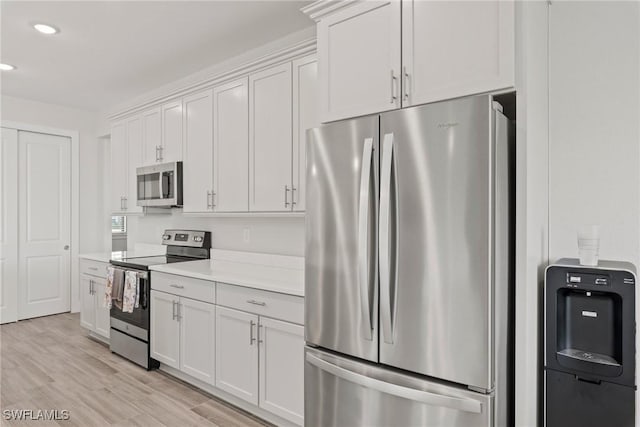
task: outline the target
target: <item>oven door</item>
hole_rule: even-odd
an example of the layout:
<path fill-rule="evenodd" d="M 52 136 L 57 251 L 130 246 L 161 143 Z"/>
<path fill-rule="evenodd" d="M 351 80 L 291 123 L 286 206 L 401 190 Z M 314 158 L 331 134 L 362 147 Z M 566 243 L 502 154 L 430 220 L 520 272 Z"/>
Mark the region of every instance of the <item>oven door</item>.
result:
<path fill-rule="evenodd" d="M 140 294 L 140 299 L 139 308 L 134 308 L 132 313 L 124 312 L 119 308 L 114 303 L 110 311 L 111 323 L 111 327 L 119 330 L 129 335 L 131 335 L 148 342 L 149 320 L 149 311 L 150 283 L 148 279 L 139 278 Z"/>
<path fill-rule="evenodd" d="M 137 168 L 137 205 L 142 206 L 163 207 L 182 206 L 182 162 L 172 162 L 163 164 Z"/>

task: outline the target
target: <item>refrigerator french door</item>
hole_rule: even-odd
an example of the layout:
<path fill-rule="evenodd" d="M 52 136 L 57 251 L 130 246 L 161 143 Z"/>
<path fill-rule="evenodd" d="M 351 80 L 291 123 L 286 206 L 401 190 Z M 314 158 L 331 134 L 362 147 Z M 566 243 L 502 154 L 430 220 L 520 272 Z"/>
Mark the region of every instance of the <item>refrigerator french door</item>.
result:
<path fill-rule="evenodd" d="M 308 132 L 305 300 L 306 308 L 306 425 L 385 425 L 386 415 L 402 410 L 409 425 L 503 425 L 506 421 L 506 396 L 509 257 L 509 125 L 499 106 L 487 95 L 433 104 L 323 126 Z M 366 401 L 373 406 L 366 409 L 379 412 L 381 418 L 346 419 L 349 403 L 358 406 Z"/>

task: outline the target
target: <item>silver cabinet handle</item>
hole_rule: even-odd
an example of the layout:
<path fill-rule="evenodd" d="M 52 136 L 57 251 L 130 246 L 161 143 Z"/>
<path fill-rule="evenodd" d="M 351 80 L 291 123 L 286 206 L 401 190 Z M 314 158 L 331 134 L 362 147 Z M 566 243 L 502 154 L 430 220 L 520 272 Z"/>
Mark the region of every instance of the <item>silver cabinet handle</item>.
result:
<path fill-rule="evenodd" d="M 392 69 L 390 73 L 391 77 L 391 81 L 390 79 L 391 87 L 391 93 L 390 102 L 391 104 L 395 104 L 397 99 L 396 92 L 396 87 L 397 79 L 395 75 L 393 70 Z"/>
<path fill-rule="evenodd" d="M 251 300 L 247 300 L 246 302 L 254 305 L 265 306 L 266 306 L 266 302 L 257 301 L 252 299 Z"/>
<path fill-rule="evenodd" d="M 212 197 L 212 191 L 207 190 L 207 209 L 212 209 L 212 205 L 211 201 Z"/>
<path fill-rule="evenodd" d="M 307 362 L 332 375 L 355 384 L 387 394 L 437 407 L 444 407 L 456 410 L 478 414 L 482 413 L 482 402 L 476 400 L 463 398 L 453 397 L 419 390 L 380 380 L 357 373 L 321 359 L 307 352 L 306 357 Z"/>
<path fill-rule="evenodd" d="M 373 138 L 365 138 L 362 156 L 359 199 L 358 220 L 358 281 L 360 293 L 360 305 L 362 320 L 362 331 L 365 339 L 371 341 L 372 339 L 372 313 L 370 297 L 371 291 L 371 281 L 369 275 L 370 264 L 371 260 L 369 254 L 369 246 L 370 226 L 369 221 L 370 211 L 369 206 L 370 202 L 371 178 L 371 170 L 373 150 Z"/>
<path fill-rule="evenodd" d="M 380 312 L 384 342 L 391 344 L 393 343 L 393 332 L 391 298 L 391 286 L 395 286 L 395 277 L 391 277 L 391 245 L 395 243 L 390 235 L 391 231 L 390 225 L 392 210 L 391 204 L 393 151 L 393 134 L 385 134 L 383 142 L 383 147 L 381 171 L 380 208 L 378 241 L 379 245 L 378 250 L 380 263 L 379 268 L 380 280 Z"/>
<path fill-rule="evenodd" d="M 216 205 L 215 200 L 216 192 L 212 191 L 211 191 L 211 208 L 214 209 L 215 209 Z"/>
<path fill-rule="evenodd" d="M 250 345 L 253 345 L 253 341 L 254 343 L 256 340 L 254 337 L 253 329 L 255 324 L 256 324 L 252 319 L 250 322 Z"/>
<path fill-rule="evenodd" d="M 258 344 L 260 344 L 264 342 L 262 338 L 261 340 L 261 335 L 262 335 L 260 331 L 262 330 L 263 326 L 264 325 L 260 324 L 258 326 Z"/>
<path fill-rule="evenodd" d="M 171 284 L 170 287 L 176 288 L 179 289 L 184 289 L 184 285 Z"/>
<path fill-rule="evenodd" d="M 291 189 L 292 201 L 291 200 L 292 207 L 296 205 L 297 204 L 296 199 L 295 192 L 298 190 L 292 185 Z"/>
<path fill-rule="evenodd" d="M 89 280 L 89 294 L 92 295 L 93 295 L 93 291 L 92 287 L 93 281 L 91 280 Z"/>
<path fill-rule="evenodd" d="M 182 317 L 181 314 L 181 310 L 182 312 L 181 306 L 182 304 L 178 301 L 176 301 L 176 319 L 179 323 L 180 322 Z"/>
<path fill-rule="evenodd" d="M 125 195 L 125 197 L 123 197 L 124 203 L 124 210 L 127 210 L 128 208 L 128 199 Z"/>
<path fill-rule="evenodd" d="M 120 201 L 120 209 L 121 211 L 124 210 L 124 198 L 125 197 L 121 196 Z"/>
<path fill-rule="evenodd" d="M 172 320 L 176 320 L 176 301 L 172 301 Z"/>
<path fill-rule="evenodd" d="M 284 189 L 284 204 L 285 208 L 289 207 L 290 204 L 288 200 L 288 194 L 290 190 L 287 184 L 286 186 L 285 184 Z"/>
<path fill-rule="evenodd" d="M 159 152 L 159 146 L 156 146 L 155 149 L 155 159 L 157 163 L 159 160 L 159 155 L 158 150 Z"/>
<path fill-rule="evenodd" d="M 409 82 L 409 74 L 407 70 L 406 66 L 403 66 L 403 97 L 404 101 L 409 101 L 409 92 L 408 88 Z"/>
<path fill-rule="evenodd" d="M 159 161 L 163 161 L 163 151 L 164 147 L 161 145 L 158 147 L 159 151 Z"/>

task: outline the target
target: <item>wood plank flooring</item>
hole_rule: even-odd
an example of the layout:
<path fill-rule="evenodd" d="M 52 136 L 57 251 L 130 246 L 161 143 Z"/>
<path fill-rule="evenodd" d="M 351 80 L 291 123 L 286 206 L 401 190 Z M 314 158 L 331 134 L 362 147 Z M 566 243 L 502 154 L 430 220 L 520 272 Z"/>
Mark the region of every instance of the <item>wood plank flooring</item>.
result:
<path fill-rule="evenodd" d="M 38 318 L 0 326 L 0 426 L 120 426 L 177 426 L 261 427 L 269 424 L 159 371 L 149 372 L 110 352 L 106 346 L 88 338 L 85 330 L 79 326 L 79 314 L 65 314 Z M 69 420 L 48 421 L 6 420 L 4 411 L 13 409 L 36 410 L 69 410 Z"/>

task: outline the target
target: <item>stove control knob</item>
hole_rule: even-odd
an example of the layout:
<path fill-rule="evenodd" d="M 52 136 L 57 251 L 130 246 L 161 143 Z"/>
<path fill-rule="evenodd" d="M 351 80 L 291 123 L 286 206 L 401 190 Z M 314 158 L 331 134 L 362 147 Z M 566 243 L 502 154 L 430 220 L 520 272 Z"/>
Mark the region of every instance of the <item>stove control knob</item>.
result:
<path fill-rule="evenodd" d="M 193 239 L 195 242 L 199 242 L 199 243 L 203 241 L 203 240 L 202 236 L 194 236 Z"/>
<path fill-rule="evenodd" d="M 164 234 L 163 236 L 163 240 L 169 240 L 171 239 L 171 235 L 169 234 Z"/>

